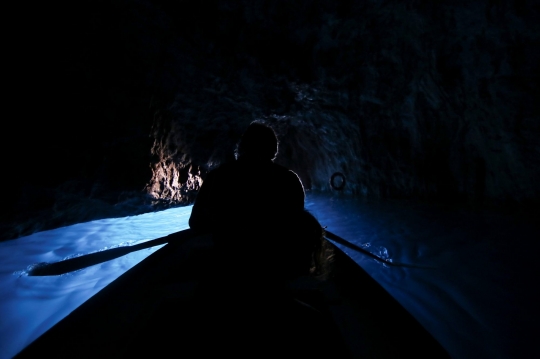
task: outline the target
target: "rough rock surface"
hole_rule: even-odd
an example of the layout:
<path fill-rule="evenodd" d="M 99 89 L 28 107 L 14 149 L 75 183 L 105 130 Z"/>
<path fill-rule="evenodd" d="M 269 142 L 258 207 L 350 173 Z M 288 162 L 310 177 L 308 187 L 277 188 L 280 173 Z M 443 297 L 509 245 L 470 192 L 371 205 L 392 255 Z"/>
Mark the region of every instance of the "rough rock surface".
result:
<path fill-rule="evenodd" d="M 189 1 L 119 1 L 91 2 L 36 9 L 23 21 L 31 30 L 25 39 L 14 41 L 13 101 L 23 115 L 4 132 L 3 151 L 6 174 L 1 182 L 8 195 L 2 210 L 2 238 L 13 238 L 32 231 L 99 217 L 133 214 L 192 201 L 207 171 L 232 158 L 233 148 L 244 128 L 255 119 L 274 125 L 281 141 L 278 161 L 298 172 L 307 189 L 329 190 L 329 179 L 333 172 L 343 172 L 347 179 L 346 193 L 365 196 L 417 198 L 475 204 L 512 204 L 518 207 L 536 205 L 540 200 L 540 89 L 540 8 L 535 1 L 351 1 L 263 0 L 187 2 Z M 59 16 L 68 10 L 70 17 Z"/>
<path fill-rule="evenodd" d="M 539 198 L 539 145 L 533 140 L 538 134 L 539 94 L 539 27 L 534 19 L 539 9 L 526 1 L 508 5 L 495 2 L 451 2 L 434 5 L 428 2 L 346 2 L 339 6 L 323 2 L 316 5 L 304 1 L 248 2 L 233 6 L 222 0 L 212 9 L 189 14 L 213 18 L 212 29 L 203 20 L 198 31 L 200 47 L 208 46 L 209 63 L 215 58 L 218 69 L 224 58 L 236 63 L 223 74 L 218 71 L 204 71 L 209 78 L 204 87 L 190 96 L 191 88 L 181 90 L 171 108 L 172 125 L 167 139 L 158 139 L 177 159 L 179 167 L 194 166 L 206 170 L 226 160 L 240 132 L 251 120 L 262 119 L 277 128 L 282 141 L 281 154 L 277 160 L 296 170 L 309 188 L 328 189 L 328 179 L 335 170 L 345 173 L 350 193 L 383 196 L 414 196 L 471 200 L 508 200 L 520 202 Z M 193 99 L 201 105 L 194 110 Z"/>

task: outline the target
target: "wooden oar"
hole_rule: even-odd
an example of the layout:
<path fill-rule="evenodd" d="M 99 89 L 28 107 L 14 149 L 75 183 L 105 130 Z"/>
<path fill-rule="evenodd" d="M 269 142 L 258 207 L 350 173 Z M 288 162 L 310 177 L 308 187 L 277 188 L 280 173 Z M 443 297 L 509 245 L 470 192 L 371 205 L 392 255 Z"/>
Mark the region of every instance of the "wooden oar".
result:
<path fill-rule="evenodd" d="M 28 272 L 28 276 L 49 276 L 65 274 L 111 260 L 125 255 L 132 252 L 171 242 L 180 242 L 197 236 L 194 231 L 190 229 L 186 229 L 169 235 L 135 245 L 110 249 L 52 263 L 42 263 L 33 267 Z M 397 266 L 415 268 L 433 269 L 433 267 L 428 267 L 392 262 L 382 258 L 340 237 L 329 231 L 326 231 L 327 240 L 331 240 L 348 248 L 361 253 L 390 266 Z"/>
<path fill-rule="evenodd" d="M 60 261 L 52 263 L 42 263 L 29 270 L 28 276 L 48 276 L 59 275 L 82 269 L 94 265 L 108 261 L 122 256 L 132 252 L 167 243 L 183 241 L 197 236 L 192 229 L 187 229 L 166 236 L 131 246 L 121 247 L 110 249 Z"/>
<path fill-rule="evenodd" d="M 335 242 L 348 248 L 361 253 L 371 258 L 390 266 L 394 266 L 412 268 L 431 269 L 435 269 L 435 267 L 421 266 L 403 263 L 395 262 L 382 258 L 372 253 L 367 250 L 356 245 L 342 238 L 327 230 L 325 230 L 326 234 L 326 239 Z"/>

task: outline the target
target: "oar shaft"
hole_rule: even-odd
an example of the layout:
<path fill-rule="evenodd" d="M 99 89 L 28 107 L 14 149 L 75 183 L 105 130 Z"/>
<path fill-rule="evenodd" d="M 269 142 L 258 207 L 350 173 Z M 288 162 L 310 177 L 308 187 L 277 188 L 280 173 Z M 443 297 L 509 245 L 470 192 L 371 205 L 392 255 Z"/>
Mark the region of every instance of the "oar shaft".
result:
<path fill-rule="evenodd" d="M 423 266 L 409 264 L 405 263 L 393 262 L 389 260 L 380 257 L 372 253 L 367 250 L 356 245 L 340 237 L 333 233 L 326 230 L 326 235 L 327 239 L 335 242 L 348 248 L 361 253 L 387 265 L 397 267 L 417 268 L 424 269 L 435 269 L 435 267 Z"/>
<path fill-rule="evenodd" d="M 169 235 L 135 245 L 110 249 L 52 263 L 46 263 L 38 265 L 31 269 L 28 273 L 29 276 L 48 276 L 59 275 L 71 272 L 108 261 L 125 255 L 129 253 L 143 249 L 148 248 L 167 243 L 183 241 L 198 236 L 192 229 L 187 229 Z"/>
<path fill-rule="evenodd" d="M 28 273 L 29 276 L 48 276 L 59 275 L 71 272 L 108 261 L 125 255 L 135 251 L 148 248 L 167 243 L 178 243 L 182 241 L 190 239 L 198 235 L 192 229 L 187 229 L 169 235 L 135 245 L 110 249 L 52 263 L 45 263 L 34 267 Z M 338 236 L 331 232 L 326 231 L 326 237 L 330 240 L 366 255 L 376 260 L 391 266 L 401 266 L 419 268 L 430 268 L 399 263 L 395 263 L 382 258 Z"/>

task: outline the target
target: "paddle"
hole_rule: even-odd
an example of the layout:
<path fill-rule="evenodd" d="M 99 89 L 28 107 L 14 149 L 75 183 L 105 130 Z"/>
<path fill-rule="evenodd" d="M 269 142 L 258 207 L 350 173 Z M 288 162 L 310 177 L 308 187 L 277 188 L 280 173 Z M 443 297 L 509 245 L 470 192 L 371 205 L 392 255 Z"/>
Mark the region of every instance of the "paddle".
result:
<path fill-rule="evenodd" d="M 108 261 L 125 255 L 132 252 L 171 242 L 185 241 L 196 236 L 193 230 L 187 229 L 169 235 L 135 245 L 110 249 L 60 261 L 52 263 L 40 263 L 28 271 L 28 276 L 46 276 L 59 275 L 82 269 L 94 265 Z"/>
<path fill-rule="evenodd" d="M 381 262 L 390 266 L 406 267 L 411 268 L 434 269 L 436 267 L 423 266 L 413 265 L 404 263 L 394 262 L 380 257 L 342 238 L 329 231 L 325 230 L 326 232 L 326 239 L 335 242 L 348 248 L 361 253 L 370 257 L 371 258 Z"/>
<path fill-rule="evenodd" d="M 52 263 L 40 263 L 28 271 L 28 276 L 48 276 L 59 275 L 82 269 L 120 257 L 130 253 L 136 251 L 167 243 L 184 241 L 197 236 L 192 229 L 187 229 L 166 236 L 131 246 L 121 247 L 110 249 Z M 326 231 L 326 239 L 333 241 L 348 248 L 361 253 L 390 266 L 397 266 L 415 268 L 433 269 L 433 267 L 425 267 L 393 262 L 382 258 L 354 244 L 349 242 L 329 231 Z"/>

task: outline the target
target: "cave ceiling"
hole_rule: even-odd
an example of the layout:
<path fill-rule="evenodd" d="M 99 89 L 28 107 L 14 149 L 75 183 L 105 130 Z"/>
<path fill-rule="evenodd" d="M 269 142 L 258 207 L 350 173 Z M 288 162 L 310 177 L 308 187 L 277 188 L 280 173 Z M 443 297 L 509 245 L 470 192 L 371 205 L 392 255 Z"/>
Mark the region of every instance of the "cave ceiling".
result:
<path fill-rule="evenodd" d="M 192 202 L 207 172 L 232 158 L 235 143 L 248 124 L 256 119 L 274 127 L 281 143 L 277 161 L 298 173 L 307 189 L 328 191 L 331 174 L 341 171 L 347 179 L 344 194 L 382 198 L 415 198 L 468 203 L 510 203 L 518 206 L 538 203 L 540 175 L 539 116 L 540 36 L 539 7 L 535 1 L 315 1 L 301 0 L 124 1 L 116 0 L 33 5 L 29 8 L 12 8 L 9 79 L 15 116 L 4 122 L 3 161 L 5 168 L 2 185 L 7 195 L 2 211 L 3 238 L 13 238 L 33 231 L 101 217 L 134 214 Z"/>

